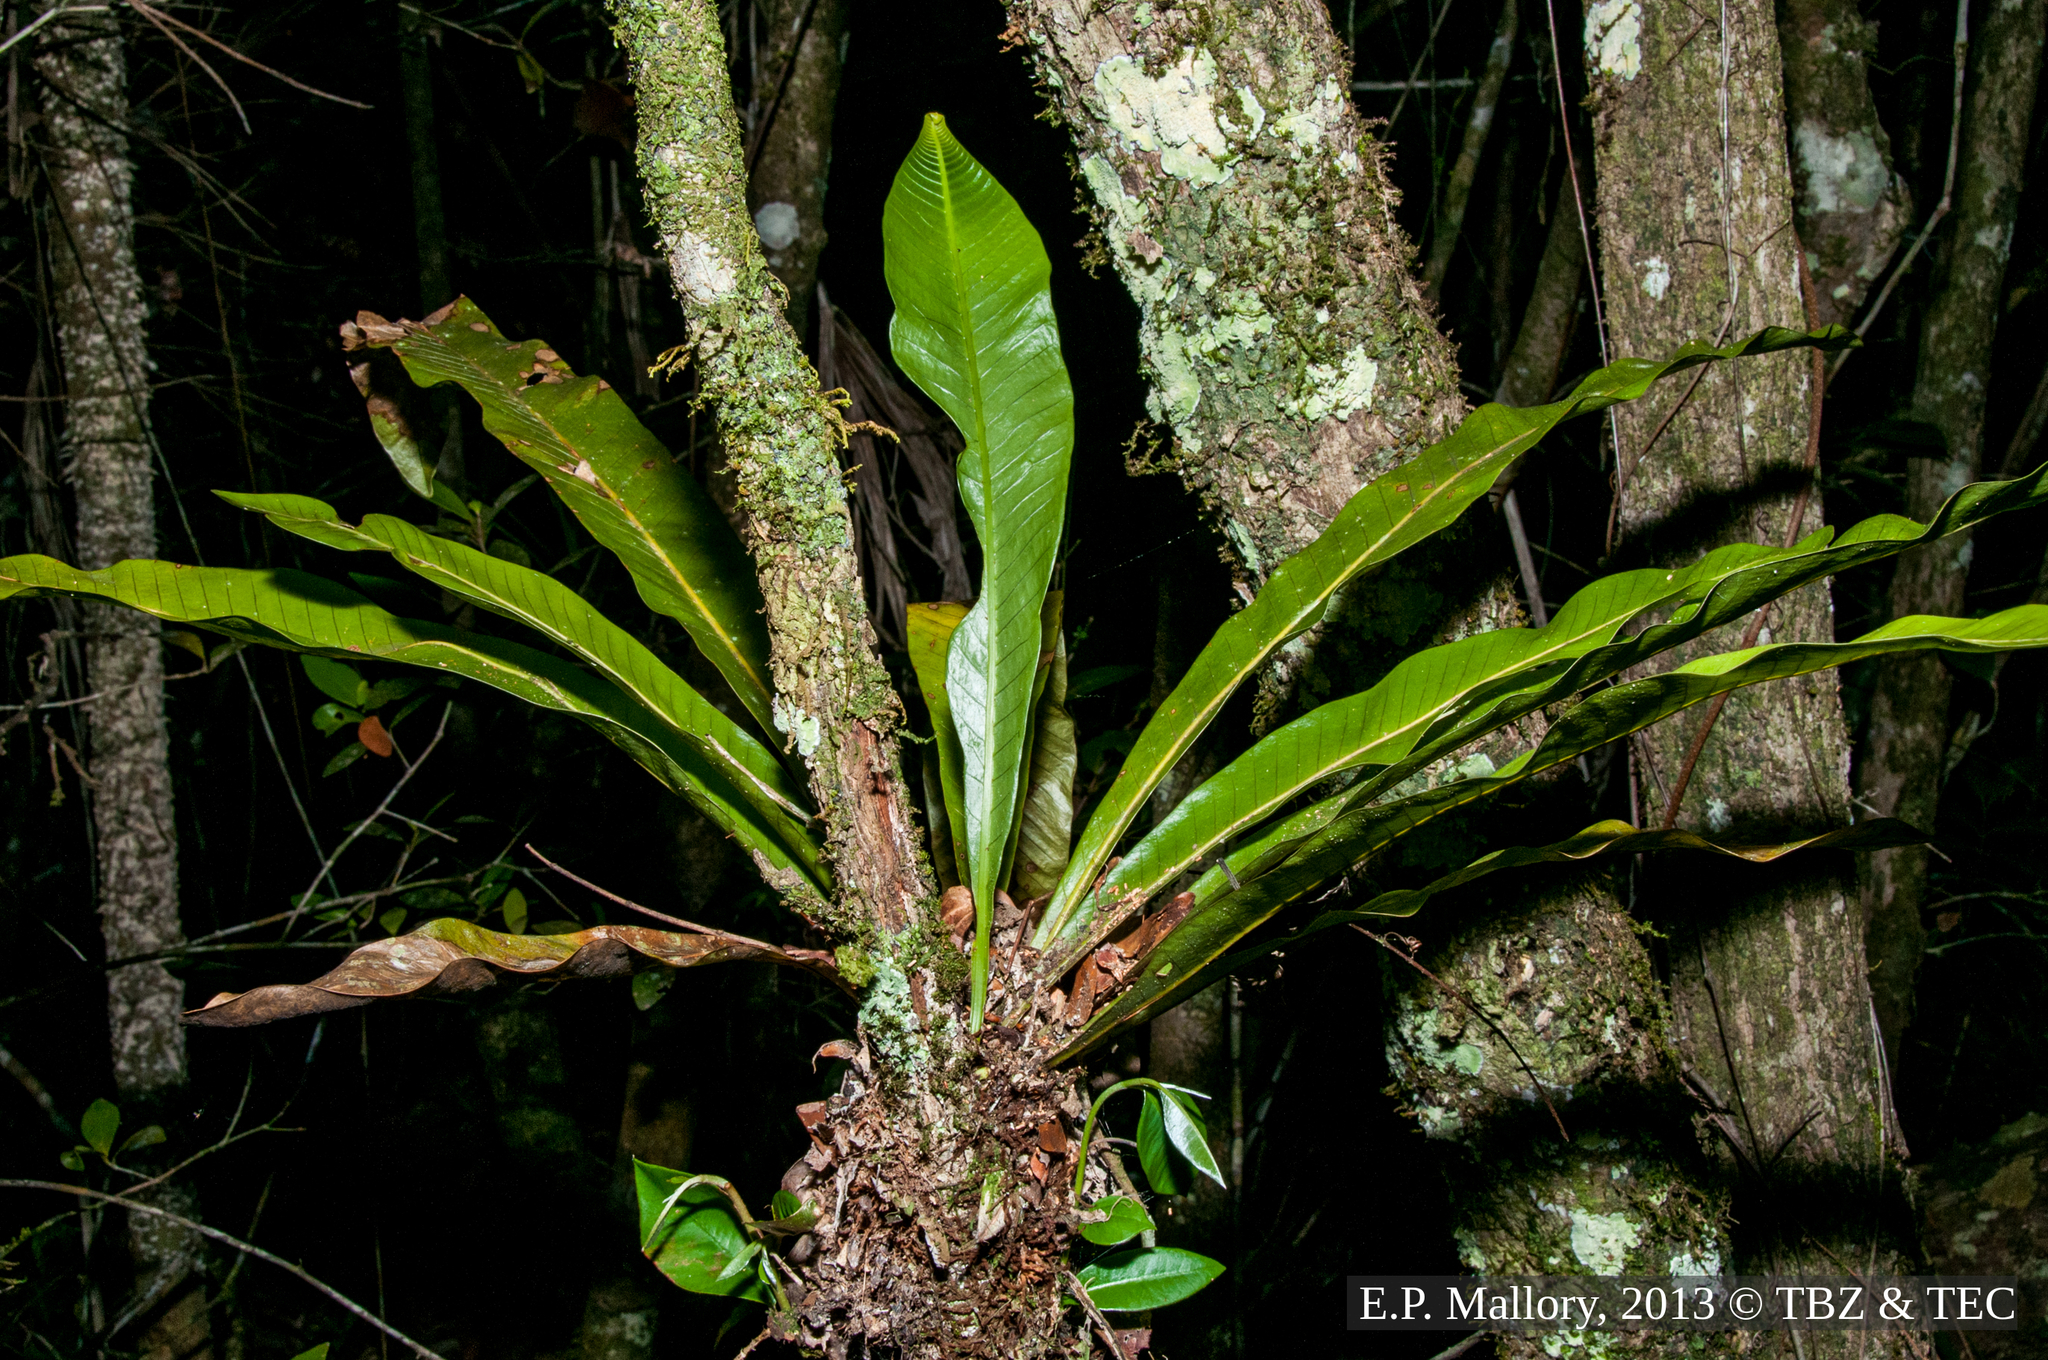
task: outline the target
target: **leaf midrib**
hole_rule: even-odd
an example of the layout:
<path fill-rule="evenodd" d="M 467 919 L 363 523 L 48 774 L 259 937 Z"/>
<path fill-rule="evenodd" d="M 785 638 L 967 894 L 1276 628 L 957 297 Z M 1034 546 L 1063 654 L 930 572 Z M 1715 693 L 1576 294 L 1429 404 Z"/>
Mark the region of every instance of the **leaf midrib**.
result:
<path fill-rule="evenodd" d="M 597 481 L 595 486 L 552 465 L 538 469 L 551 485 L 566 487 L 572 483 L 611 506 L 632 529 L 634 539 L 661 565 L 663 582 L 676 586 L 745 674 L 767 695 L 773 692 L 765 677 L 760 675 L 733 635 L 723 626 L 714 610 L 658 538 L 632 509 L 628 500 L 611 480 L 605 477 L 591 459 L 578 455 L 577 447 L 558 424 L 546 416 L 527 398 L 524 387 L 510 386 L 501 388 L 514 404 L 565 453 L 588 465 Z M 435 335 L 434 342 L 484 383 L 502 385 L 484 366 Z"/>

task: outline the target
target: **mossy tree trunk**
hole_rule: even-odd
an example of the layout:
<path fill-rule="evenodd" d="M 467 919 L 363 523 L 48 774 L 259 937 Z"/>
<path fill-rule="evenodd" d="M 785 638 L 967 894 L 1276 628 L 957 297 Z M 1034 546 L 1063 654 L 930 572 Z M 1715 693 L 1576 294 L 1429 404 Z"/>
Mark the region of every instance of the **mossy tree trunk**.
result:
<path fill-rule="evenodd" d="M 745 534 L 766 596 L 777 727 L 805 761 L 824 819 L 841 902 L 810 904 L 824 919 L 856 934 L 871 927 L 892 935 L 911 923 L 934 893 L 896 751 L 901 709 L 876 653 L 863 599 L 838 455 L 845 433 L 784 313 L 788 293 L 767 267 L 746 198 L 745 170 L 720 29 L 710 7 L 687 0 L 618 0 L 613 11 L 638 101 L 639 167 L 675 288 L 684 309 L 703 396 L 717 419 L 744 513 Z"/>
<path fill-rule="evenodd" d="M 797 892 L 792 903 L 840 945 L 841 972 L 862 989 L 860 1048 L 838 1094 L 801 1110 L 810 1150 L 782 1179 L 818 1216 L 818 1226 L 789 1250 L 788 1307 L 770 1311 L 770 1332 L 832 1356 L 886 1351 L 924 1358 L 985 1352 L 1028 1357 L 1071 1351 L 1076 1336 L 1057 1293 L 1073 1219 L 1071 1143 L 1087 1110 L 1072 1074 L 1046 1071 L 1035 979 L 1020 954 L 1023 914 L 1003 900 L 993 920 L 998 1002 L 978 1035 L 967 1032 L 965 958 L 937 919 L 934 884 L 897 752 L 902 708 L 878 659 L 866 613 L 839 460 L 845 432 L 785 315 L 788 292 L 769 267 L 747 202 L 744 159 L 716 9 L 710 0 L 614 0 L 615 27 L 637 95 L 640 173 L 690 331 L 690 353 L 733 470 L 744 531 L 766 599 L 777 726 L 807 764 L 836 884 L 829 900 Z"/>
<path fill-rule="evenodd" d="M 1983 441 L 1993 342 L 2004 305 L 2004 280 L 2027 156 L 2048 3 L 2024 0 L 1987 7 L 1971 46 L 1953 216 L 1944 228 L 1921 331 L 1911 413 L 1940 431 L 1944 447 L 1940 456 L 1908 458 L 1905 513 L 1925 519 L 1958 487 L 1983 475 Z M 1872 699 L 1870 733 L 1857 772 L 1860 795 L 1874 810 L 1933 830 L 1950 743 L 1950 674 L 1941 658 L 1901 656 L 1880 669 Z M 1926 939 L 1921 917 L 1931 857 L 1923 847 L 1876 854 L 1864 895 L 1878 1014 L 1894 1050 L 1912 1014 L 1913 985 Z M 1964 614 L 1972 538 L 1961 534 L 1902 556 L 1888 597 L 1892 614 Z"/>
<path fill-rule="evenodd" d="M 1668 930 L 1672 1045 L 1699 1090 L 1723 1112 L 1700 1123 L 1737 1192 L 1735 1266 L 1826 1271 L 1847 1258 L 1888 1269 L 1903 1247 L 1892 1216 L 1901 1148 L 1865 971 L 1862 924 L 1846 864 L 1702 876 L 1697 865 L 1642 881 L 1638 903 Z M 1786 131 L 1778 24 L 1767 2 L 1728 0 L 1701 29 L 1691 9 L 1625 3 L 1590 6 L 1585 36 L 1596 105 L 1595 157 L 1603 299 L 1618 353 L 1661 356 L 1687 341 L 1803 321 Z M 1824 522 L 1808 465 L 1815 372 L 1808 354 L 1786 354 L 1709 371 L 1692 391 L 1671 391 L 1618 412 L 1621 555 L 1654 562 L 1683 561 L 1722 541 L 1780 542 Z M 1650 807 L 1662 809 L 1693 764 L 1677 820 L 1711 830 L 1779 836 L 1848 822 L 1848 742 L 1832 675 L 1744 690 L 1729 701 L 1702 750 L 1693 749 L 1704 713 L 1651 730 L 1634 747 Z M 1832 640 L 1832 610 L 1823 583 L 1771 605 L 1759 640 Z M 1739 646 L 1734 628 L 1695 646 L 1694 652 Z"/>
<path fill-rule="evenodd" d="M 80 13 L 46 31 L 35 62 L 43 84 L 44 148 L 52 211 L 52 296 L 66 392 L 65 452 L 75 499 L 77 561 L 88 569 L 155 555 L 156 537 L 148 414 L 149 371 L 131 199 L 133 171 L 122 130 L 128 123 L 123 36 L 113 15 Z M 98 904 L 106 957 L 116 959 L 174 949 L 183 942 L 178 904 L 177 853 L 164 705 L 162 649 L 154 619 L 113 605 L 82 606 L 90 706 L 88 747 Z M 114 1083 L 128 1122 L 179 1127 L 171 1112 L 187 1077 L 182 985 L 162 964 L 120 967 L 108 973 L 107 1007 Z M 134 1215 L 128 1229 L 138 1277 L 130 1315 L 145 1318 L 144 1347 L 174 1346 L 181 1355 L 209 1345 L 198 1235 L 160 1217 Z M 193 1192 L 173 1183 L 156 1192 L 165 1207 L 191 1213 Z"/>
<path fill-rule="evenodd" d="M 1079 0 L 1014 0 L 1011 31 L 1026 40 L 1049 97 L 1074 138 L 1075 155 L 1109 259 L 1139 305 L 1149 411 L 1173 433 L 1172 463 L 1216 517 L 1251 588 L 1317 535 L 1360 485 L 1441 437 L 1465 414 L 1452 347 L 1437 330 L 1409 268 L 1413 250 L 1392 219 L 1393 190 L 1349 94 L 1349 64 L 1319 0 L 1209 0 L 1172 7 Z"/>

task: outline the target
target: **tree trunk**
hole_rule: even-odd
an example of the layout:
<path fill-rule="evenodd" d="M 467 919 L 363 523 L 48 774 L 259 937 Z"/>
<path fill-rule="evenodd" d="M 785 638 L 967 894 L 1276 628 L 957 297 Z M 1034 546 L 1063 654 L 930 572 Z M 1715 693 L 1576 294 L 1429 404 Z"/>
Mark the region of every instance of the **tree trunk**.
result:
<path fill-rule="evenodd" d="M 640 170 L 691 334 L 702 394 L 718 420 L 766 603 L 778 725 L 807 764 L 836 881 L 833 901 L 798 898 L 793 904 L 840 941 L 841 970 L 862 987 L 861 1046 L 837 1094 L 802 1110 L 811 1148 L 782 1180 L 818 1217 L 818 1226 L 790 1251 L 789 1307 L 770 1310 L 770 1332 L 840 1358 L 857 1345 L 924 1358 L 972 1352 L 1034 1357 L 1071 1351 L 1076 1337 L 1059 1301 L 1060 1271 L 1073 1230 L 1073 1143 L 1086 1112 L 1074 1073 L 1045 1070 L 1036 979 L 1020 954 L 1025 916 L 1002 898 L 994 916 L 994 1022 L 968 1033 L 964 957 L 937 919 L 930 869 L 896 750 L 900 708 L 873 648 L 838 461 L 845 426 L 825 399 L 782 310 L 787 294 L 768 269 L 745 199 L 745 169 L 716 10 L 708 0 L 614 0 L 615 33 L 627 56 L 638 102 Z M 1100 1166 L 1084 1193 L 1102 1193 Z"/>
<path fill-rule="evenodd" d="M 1922 330 L 1911 414 L 1940 430 L 1946 448 L 1941 456 L 1908 458 L 1905 513 L 1924 520 L 1958 487 L 1982 475 L 1986 393 L 1995 331 L 2003 308 L 2003 281 L 2019 200 L 2048 2 L 1989 6 L 1971 49 L 1971 83 L 1966 96 L 1953 219 L 1945 226 Z M 1872 809 L 1933 831 L 1949 738 L 1950 676 L 1942 659 L 1931 654 L 1896 658 L 1879 669 L 1872 699 L 1870 732 L 1857 773 L 1860 795 Z M 1894 1055 L 1913 1010 L 1913 987 L 1926 937 L 1921 918 L 1931 860 L 1926 848 L 1916 847 L 1874 855 L 1863 898 L 1878 1014 Z M 1967 614 L 1965 589 L 1973 544 L 1968 535 L 1957 535 L 1900 557 L 1888 597 L 1892 614 Z"/>
<path fill-rule="evenodd" d="M 1459 152 L 1445 188 L 1424 273 L 1424 286 L 1430 298 L 1438 297 L 1455 251 L 1470 197 L 1513 57 L 1519 17 L 1519 0 L 1503 0 L 1496 33 L 1489 50 L 1487 64 L 1476 91 Z"/>
<path fill-rule="evenodd" d="M 432 62 L 428 44 L 433 27 L 425 16 L 412 6 L 399 6 L 399 71 L 410 176 L 419 307 L 423 316 L 443 306 L 453 298 L 448 267 L 446 226 L 440 180 Z"/>
<path fill-rule="evenodd" d="M 749 201 L 769 268 L 788 290 L 788 317 L 800 341 L 808 336 L 818 263 L 826 243 L 824 205 L 831 155 L 833 122 L 840 79 L 840 46 L 846 28 L 843 0 L 764 0 L 761 6 L 770 52 L 757 72 L 753 103 L 755 122 L 748 143 L 752 156 Z"/>
<path fill-rule="evenodd" d="M 410 178 L 420 315 L 427 315 L 451 301 L 456 296 L 449 273 L 447 231 L 441 187 L 430 40 L 439 31 L 419 9 L 407 4 L 398 8 L 399 71 Z M 466 475 L 458 399 L 453 391 L 445 388 L 425 395 L 434 417 L 433 437 L 438 445 L 434 474 L 459 481 Z"/>
<path fill-rule="evenodd" d="M 111 15 L 78 15 L 51 30 L 38 51 L 53 217 L 53 299 L 66 388 L 66 451 L 75 498 L 77 562 L 88 570 L 155 554 L 145 317 L 134 246 L 130 164 L 121 130 L 128 122 L 123 41 Z M 178 910 L 176 844 L 164 709 L 162 657 L 155 620 L 114 605 L 83 605 L 87 685 L 92 695 L 88 750 L 102 932 L 109 960 L 174 948 L 183 942 Z M 116 968 L 107 975 L 113 1079 L 128 1122 L 137 1127 L 153 1120 L 178 1128 L 169 1113 L 187 1074 L 181 984 L 159 963 Z M 128 1228 L 138 1275 L 136 1305 L 153 1318 L 143 1348 L 206 1349 L 204 1295 L 191 1278 L 199 1261 L 199 1236 L 156 1216 L 135 1215 Z M 171 1183 L 157 1192 L 166 1208 L 191 1213 L 190 1188 Z"/>
<path fill-rule="evenodd" d="M 1743 1183 L 1735 1264 L 1755 1269 L 1836 1269 L 1826 1251 L 1888 1269 L 1903 1247 L 1876 1206 L 1898 1191 L 1891 1167 L 1902 1154 L 1866 983 L 1860 915 L 1848 907 L 1849 875 L 1833 868 L 1706 875 L 1693 864 L 1642 887 L 1659 919 L 1675 921 L 1669 950 L 1673 1045 L 1703 1094 L 1723 1107 L 1724 1166 L 1768 1169 Z M 1606 313 L 1617 353 L 1661 357 L 1686 342 L 1799 323 L 1804 311 L 1797 282 L 1777 24 L 1760 0 L 1730 0 L 1701 26 L 1691 9 L 1592 6 L 1585 36 L 1594 72 L 1600 247 Z M 1621 525 L 1628 554 L 1680 562 L 1721 541 L 1783 542 L 1807 465 L 1813 373 L 1808 354 L 1791 353 L 1707 370 L 1696 388 L 1618 408 Z M 1680 820 L 1778 836 L 1848 821 L 1847 738 L 1831 675 L 1739 692 L 1727 705 L 1693 769 Z M 1656 806 L 1673 796 L 1704 714 L 1651 729 L 1637 744 Z M 1770 607 L 1761 641 L 1833 638 L 1827 587 L 1819 583 Z M 1823 523 L 1817 495 L 1806 503 L 1801 533 Z M 1726 629 L 1690 654 L 1740 645 Z M 1649 436 L 1668 415 L 1671 421 L 1654 447 Z"/>
<path fill-rule="evenodd" d="M 1149 411 L 1174 431 L 1174 465 L 1220 524 L 1251 588 L 1317 535 L 1362 484 L 1443 436 L 1465 414 L 1452 347 L 1437 331 L 1408 267 L 1414 251 L 1392 220 L 1393 194 L 1373 141 L 1348 97 L 1349 65 L 1320 0 L 1213 0 L 1169 7 L 1081 0 L 1013 0 L 1012 31 L 1024 35 L 1055 108 L 1069 128 L 1108 255 L 1139 306 Z"/>
<path fill-rule="evenodd" d="M 1151 385 L 1147 409 L 1174 432 L 1172 464 L 1221 527 L 1247 596 L 1286 558 L 1314 540 L 1360 486 L 1446 435 L 1466 413 L 1454 355 L 1409 269 L 1415 251 L 1391 217 L 1395 190 L 1348 94 L 1349 64 L 1322 3 L 1215 0 L 1157 10 L 1145 3 L 1013 0 L 1011 31 L 1025 38 L 1056 111 L 1069 127 L 1101 240 L 1140 311 L 1141 357 Z M 1376 680 L 1392 658 L 1426 639 L 1503 626 L 1519 617 L 1513 592 L 1500 588 L 1467 537 L 1481 531 L 1476 515 L 1453 534 L 1381 572 L 1376 589 L 1339 592 L 1325 621 L 1277 654 L 1262 677 L 1255 731 Z"/>
<path fill-rule="evenodd" d="M 1799 242 L 1805 247 L 1822 323 L 1849 323 L 1893 255 L 1910 217 L 1910 198 L 1903 180 L 1893 172 L 1890 139 L 1878 119 L 1868 77 L 1868 59 L 1877 46 L 1877 25 L 1863 17 L 1853 0 L 1780 0 L 1778 15 Z"/>
<path fill-rule="evenodd" d="M 837 454 L 845 433 L 783 313 L 781 289 L 766 265 L 746 201 L 741 141 L 726 74 L 722 36 L 713 12 L 699 0 L 615 0 L 617 36 L 626 53 L 638 101 L 639 164 L 648 200 L 691 332 L 701 392 L 718 420 L 767 604 L 777 724 L 811 771 L 812 792 L 823 812 L 840 902 L 813 906 L 845 936 L 899 932 L 934 894 L 896 752 L 900 708 L 873 648 Z"/>

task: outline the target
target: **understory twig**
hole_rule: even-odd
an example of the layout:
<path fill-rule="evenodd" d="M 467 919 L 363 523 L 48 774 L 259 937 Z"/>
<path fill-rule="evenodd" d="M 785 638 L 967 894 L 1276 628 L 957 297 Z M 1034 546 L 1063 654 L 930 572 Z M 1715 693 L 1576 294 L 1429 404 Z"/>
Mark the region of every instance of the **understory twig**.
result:
<path fill-rule="evenodd" d="M 117 1205 L 129 1211 L 163 1218 L 284 1270 L 325 1295 L 346 1310 L 408 1348 L 423 1360 L 444 1360 L 439 1354 L 429 1349 L 299 1266 L 272 1253 L 205 1224 L 151 1205 L 87 1187 L 30 1179 L 0 1179 L 0 1188 L 41 1190 L 90 1198 Z"/>
<path fill-rule="evenodd" d="M 1124 1353 L 1116 1338 L 1115 1332 L 1101 1312 L 1076 1274 L 1070 1270 L 1063 1272 L 1077 1299 L 1092 1320 L 1114 1360 L 1124 1360 Z"/>
<path fill-rule="evenodd" d="M 402 774 L 376 808 L 353 829 L 324 861 L 304 892 L 299 896 L 285 926 L 284 935 L 288 937 L 291 929 L 312 899 L 322 879 L 326 878 L 343 853 L 374 823 L 380 818 L 414 775 L 429 759 L 443 737 L 453 704 L 445 704 L 435 734 L 421 755 L 408 764 Z"/>

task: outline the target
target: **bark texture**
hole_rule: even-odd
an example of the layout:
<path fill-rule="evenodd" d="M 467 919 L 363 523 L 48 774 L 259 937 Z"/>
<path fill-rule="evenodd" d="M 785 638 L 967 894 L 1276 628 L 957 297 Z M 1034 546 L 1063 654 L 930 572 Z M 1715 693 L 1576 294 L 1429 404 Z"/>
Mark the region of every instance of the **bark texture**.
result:
<path fill-rule="evenodd" d="M 1424 1133 L 1452 1148 L 1450 1179 L 1460 1259 L 1472 1271 L 1499 1274 L 1715 1274 L 1728 1250 L 1727 1198 L 1684 1145 L 1682 1118 L 1675 1118 L 1678 1067 L 1647 952 L 1608 875 L 1577 875 L 1516 896 L 1422 955 L 1435 981 L 1388 955 L 1382 967 L 1389 1000 L 1388 1069 Z M 1501 1336 L 1500 1355 L 1520 1358 L 1563 1353 L 1576 1342 L 1554 1336 Z M 1621 1332 L 1600 1338 L 1612 1355 L 1656 1354 L 1666 1338 Z"/>
<path fill-rule="evenodd" d="M 1392 219 L 1395 198 L 1375 144 L 1348 98 L 1349 63 L 1318 0 L 1212 0 L 1170 7 L 1080 0 L 1014 0 L 1011 31 L 1025 38 L 1052 103 L 1073 134 L 1077 162 L 1112 262 L 1138 304 L 1151 413 L 1174 430 L 1174 463 L 1218 520 L 1251 587 L 1313 538 L 1364 482 L 1440 438 L 1464 413 L 1452 347 L 1438 332 L 1409 269 L 1412 249 Z"/>
<path fill-rule="evenodd" d="M 1939 252 L 1922 330 L 1911 414 L 1942 432 L 1943 455 L 1907 459 L 1906 513 L 1924 520 L 1958 487 L 1982 476 L 1986 393 L 1993 344 L 2003 305 L 2003 280 L 2020 197 L 2048 3 L 2023 0 L 1988 7 L 1971 51 L 1954 213 Z M 1861 796 L 1874 810 L 1933 830 L 1949 741 L 1950 675 L 1941 659 L 1933 655 L 1896 658 L 1877 671 L 1868 738 L 1857 773 Z M 1874 855 L 1864 895 L 1878 1014 L 1894 1051 L 1912 1014 L 1913 986 L 1926 938 L 1919 912 L 1926 897 L 1930 852 L 1918 847 Z M 1890 589 L 1891 613 L 1965 614 L 1971 538 L 1958 535 L 1901 556 Z"/>
<path fill-rule="evenodd" d="M 131 190 L 133 171 L 121 129 L 127 122 L 123 41 L 111 16 L 80 14 L 49 30 L 35 59 L 43 84 L 45 162 L 55 219 L 52 232 L 53 300 L 66 389 L 65 456 L 75 498 L 77 562 L 88 569 L 156 555 L 143 301 L 135 257 Z M 99 909 L 106 956 L 115 959 L 174 948 L 183 942 L 178 908 L 176 839 L 164 709 L 162 652 L 154 619 L 115 605 L 82 605 L 90 709 L 88 745 Z M 113 1078 L 131 1117 L 162 1106 L 186 1080 L 182 985 L 159 963 L 110 970 L 107 996 Z M 174 1331 L 205 1345 L 206 1315 L 172 1296 L 199 1260 L 200 1238 L 190 1230 L 153 1215 L 134 1215 L 128 1226 L 140 1300 L 171 1303 L 144 1346 Z M 165 1188 L 164 1207 L 190 1213 L 190 1196 L 176 1185 Z"/>
<path fill-rule="evenodd" d="M 756 146 L 748 200 L 769 268 L 789 291 L 788 315 L 799 340 L 808 335 L 819 258 L 825 248 L 824 205 L 831 156 L 832 130 L 841 73 L 840 52 L 846 21 L 843 0 L 767 0 L 760 6 L 771 52 L 756 73 L 756 123 L 749 146 Z"/>
<path fill-rule="evenodd" d="M 817 906 L 829 923 L 851 934 L 900 931 L 934 894 L 896 752 L 901 709 L 873 647 L 838 458 L 845 431 L 783 313 L 787 295 L 766 264 L 746 202 L 745 172 L 716 11 L 706 0 L 616 0 L 616 29 L 637 95 L 639 169 L 689 331 L 702 394 L 718 419 L 767 605 L 777 725 L 808 765 L 812 792 L 822 812 L 840 901 Z"/>
<path fill-rule="evenodd" d="M 416 8 L 400 6 L 398 13 L 399 37 L 399 70 L 411 183 L 420 315 L 430 314 L 453 299 L 448 269 L 446 222 L 441 192 L 431 55 L 428 46 L 432 25 Z"/>
<path fill-rule="evenodd" d="M 1736 1149 L 1729 1164 L 1761 1165 L 1784 1148 L 1744 1221 L 1737 1263 L 1825 1266 L 1807 1241 L 1893 1260 L 1899 1244 L 1868 1222 L 1823 1219 L 1852 1195 L 1865 1207 L 1880 1202 L 1890 1160 L 1900 1152 L 1864 972 L 1862 933 L 1846 875 L 1821 869 L 1715 875 L 1691 865 L 1651 880 L 1643 899 L 1654 917 L 1676 923 L 1670 947 L 1673 1042 L 1680 1058 L 1727 1117 L 1714 1125 Z M 1588 8 L 1585 41 L 1593 76 L 1603 295 L 1617 353 L 1660 357 L 1684 342 L 1801 321 L 1777 36 L 1772 10 L 1757 0 L 1731 0 L 1704 20 L 1678 5 L 1641 8 L 1630 2 Z M 1630 551 L 1660 562 L 1687 560 L 1716 542 L 1781 542 L 1804 469 L 1809 423 L 1809 356 L 1791 353 L 1711 369 L 1652 448 L 1648 437 L 1682 396 L 1674 390 L 1619 410 L 1621 524 Z M 1848 745 L 1832 675 L 1743 691 L 1728 703 L 1694 771 L 1680 823 L 1781 834 L 1846 822 Z M 1647 732 L 1637 746 L 1656 805 L 1677 780 L 1702 717 L 1693 713 Z M 1831 606 L 1823 584 L 1773 604 L 1762 641 L 1832 638 Z M 1738 640 L 1726 629 L 1693 650 L 1725 650 Z M 1815 496 L 1803 529 L 1823 522 Z"/>
<path fill-rule="evenodd" d="M 1805 248 L 1823 323 L 1849 324 L 1896 249 L 1910 217 L 1910 194 L 1892 167 L 1890 139 L 1879 120 L 1869 84 L 1867 58 L 1877 50 L 1877 24 L 1864 18 L 1854 0 L 1779 0 L 1778 23 L 1784 59 L 1784 88 L 1799 239 Z"/>
<path fill-rule="evenodd" d="M 2048 1173 L 2048 1118 L 2032 1112 L 1999 1129 L 1987 1142 L 1955 1148 L 1931 1166 L 1914 1171 L 1914 1197 L 1921 1209 L 1920 1230 L 1929 1270 L 1951 1275 L 2000 1273 L 2019 1276 L 2021 1328 L 2016 1332 L 1972 1334 L 1969 1346 L 1978 1360 L 2016 1360 L 2039 1355 L 2048 1344 L 2048 1282 L 2036 1264 L 2048 1256 L 2048 1194 L 2043 1194 L 2044 1173 Z"/>

